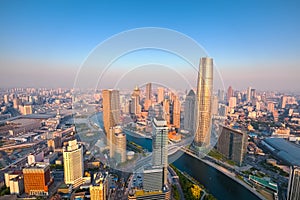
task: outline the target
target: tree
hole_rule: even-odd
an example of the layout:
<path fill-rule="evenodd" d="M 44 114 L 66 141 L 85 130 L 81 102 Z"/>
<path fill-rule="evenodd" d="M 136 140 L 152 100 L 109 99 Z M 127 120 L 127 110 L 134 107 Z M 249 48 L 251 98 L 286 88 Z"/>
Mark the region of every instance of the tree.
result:
<path fill-rule="evenodd" d="M 193 184 L 193 187 L 191 187 L 191 191 L 194 198 L 196 199 L 200 199 L 201 195 L 201 188 L 197 185 Z"/>

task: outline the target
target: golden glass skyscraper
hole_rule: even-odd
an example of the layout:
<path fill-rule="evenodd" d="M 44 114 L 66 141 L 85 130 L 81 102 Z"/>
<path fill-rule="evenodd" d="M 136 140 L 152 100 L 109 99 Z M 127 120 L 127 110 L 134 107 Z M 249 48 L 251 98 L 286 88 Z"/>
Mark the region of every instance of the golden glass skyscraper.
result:
<path fill-rule="evenodd" d="M 199 147 L 202 146 L 206 146 L 210 144 L 211 126 L 211 105 L 213 89 L 213 58 L 204 57 L 200 59 L 200 61 L 197 84 L 197 116 L 196 129 L 194 141 L 194 144 Z"/>

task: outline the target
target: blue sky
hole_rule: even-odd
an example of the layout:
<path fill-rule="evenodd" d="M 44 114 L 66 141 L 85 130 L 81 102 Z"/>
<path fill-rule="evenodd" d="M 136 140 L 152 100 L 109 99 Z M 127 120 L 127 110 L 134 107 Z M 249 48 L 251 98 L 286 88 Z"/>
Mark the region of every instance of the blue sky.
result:
<path fill-rule="evenodd" d="M 0 73 L 0 85 L 6 86 L 60 86 L 72 86 L 73 79 L 77 69 L 93 48 L 102 41 L 113 35 L 126 30 L 141 27 L 166 27 L 183 33 L 194 39 L 206 49 L 210 56 L 214 58 L 223 77 L 226 88 L 229 84 L 240 89 L 250 86 L 263 89 L 273 89 L 300 90 L 296 83 L 300 73 L 300 22 L 300 1 L 253 0 L 233 1 L 215 1 L 211 0 L 203 1 L 104 1 L 98 2 L 88 1 L 4 1 L 0 2 L 0 65 L 2 73 Z M 53 81 L 54 77 L 63 81 Z M 278 87 L 278 80 L 283 82 Z M 16 78 L 8 78 L 12 76 Z"/>

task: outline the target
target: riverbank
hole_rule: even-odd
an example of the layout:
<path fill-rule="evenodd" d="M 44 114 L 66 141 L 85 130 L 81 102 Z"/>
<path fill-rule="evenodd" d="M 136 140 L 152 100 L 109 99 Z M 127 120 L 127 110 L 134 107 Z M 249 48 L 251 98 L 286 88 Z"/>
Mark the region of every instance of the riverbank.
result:
<path fill-rule="evenodd" d="M 253 188 L 249 186 L 249 185 L 238 178 L 237 178 L 235 173 L 229 171 L 225 168 L 218 165 L 207 160 L 203 159 L 188 151 L 184 148 L 182 148 L 181 151 L 182 151 L 188 155 L 193 157 L 193 158 L 197 159 L 211 167 L 215 168 L 217 170 L 233 180 L 247 189 L 255 195 L 262 200 L 266 199 L 265 198 Z"/>

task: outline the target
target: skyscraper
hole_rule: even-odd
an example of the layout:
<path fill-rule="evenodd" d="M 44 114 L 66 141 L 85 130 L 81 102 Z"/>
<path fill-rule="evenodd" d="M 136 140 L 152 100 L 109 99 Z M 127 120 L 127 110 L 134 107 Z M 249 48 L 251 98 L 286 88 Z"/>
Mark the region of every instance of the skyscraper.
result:
<path fill-rule="evenodd" d="M 109 135 L 109 128 L 115 126 L 119 124 L 120 116 L 119 90 L 104 90 L 102 91 L 103 103 L 102 101 L 103 107 L 103 120 L 105 133 L 107 134 L 107 139 L 110 140 Z"/>
<path fill-rule="evenodd" d="M 140 89 L 136 86 L 131 96 L 131 109 L 130 113 L 136 115 L 140 114 L 141 113 L 140 98 Z"/>
<path fill-rule="evenodd" d="M 251 87 L 248 87 L 247 90 L 247 95 L 246 93 L 247 98 L 247 102 L 250 102 L 251 100 Z"/>
<path fill-rule="evenodd" d="M 290 169 L 290 174 L 288 188 L 287 200 L 299 200 L 300 198 L 300 167 L 298 166 L 291 166 Z"/>
<path fill-rule="evenodd" d="M 186 97 L 184 107 L 184 129 L 189 131 L 192 135 L 193 134 L 195 133 L 195 129 L 196 123 L 195 125 L 196 111 L 196 97 L 195 92 L 191 89 Z"/>
<path fill-rule="evenodd" d="M 231 109 L 236 107 L 237 101 L 236 97 L 230 97 L 229 102 L 229 108 Z"/>
<path fill-rule="evenodd" d="M 118 133 L 115 133 L 115 140 L 114 138 L 115 143 L 114 150 L 115 150 L 114 155 L 115 159 L 118 164 L 126 161 L 126 134 L 125 134 L 122 132 Z"/>
<path fill-rule="evenodd" d="M 158 94 L 157 99 L 157 103 L 161 103 L 164 99 L 164 88 L 160 87 L 158 87 L 157 91 L 158 89 L 158 93 L 157 96 Z"/>
<path fill-rule="evenodd" d="M 166 121 L 162 118 L 156 117 L 153 119 L 153 123 L 152 144 L 152 149 L 153 153 L 152 158 L 152 166 L 155 167 L 162 167 L 163 169 L 163 183 L 166 184 L 167 182 L 167 176 L 168 156 L 168 129 Z"/>
<path fill-rule="evenodd" d="M 181 105 L 179 99 L 177 95 L 174 95 L 173 101 L 172 104 L 172 123 L 175 128 L 180 128 L 180 121 Z"/>
<path fill-rule="evenodd" d="M 170 117 L 170 103 L 169 99 L 164 99 L 163 102 L 163 117 L 166 121 L 169 126 L 171 120 Z"/>
<path fill-rule="evenodd" d="M 200 63 L 197 84 L 197 123 L 196 132 L 194 140 L 194 144 L 199 147 L 203 145 L 205 146 L 210 145 L 211 125 L 211 104 L 213 89 L 213 58 L 204 57 L 200 59 Z"/>
<path fill-rule="evenodd" d="M 152 87 L 151 83 L 147 83 L 146 86 L 146 100 L 151 100 L 152 94 Z"/>
<path fill-rule="evenodd" d="M 77 140 L 73 140 L 68 142 L 68 145 L 63 147 L 63 151 L 64 169 L 64 180 L 66 184 L 71 184 L 75 186 L 75 187 L 80 185 L 82 183 L 82 179 L 84 171 L 83 158 L 83 148 L 77 142 Z"/>
<path fill-rule="evenodd" d="M 148 110 L 152 103 L 152 85 L 151 83 L 147 83 L 146 86 L 146 95 L 144 103 L 144 109 L 147 110 Z"/>
<path fill-rule="evenodd" d="M 281 108 L 285 108 L 286 106 L 287 100 L 287 96 L 282 96 L 281 99 Z"/>
<path fill-rule="evenodd" d="M 235 162 L 239 165 L 243 164 L 242 163 L 247 150 L 247 142 L 248 138 L 247 134 L 241 131 L 233 129 L 224 126 L 220 129 L 221 133 L 218 139 L 217 149 L 220 153 L 224 155 L 229 159 Z"/>
<path fill-rule="evenodd" d="M 229 102 L 230 97 L 233 97 L 233 90 L 231 86 L 230 85 L 227 91 L 227 102 Z"/>

